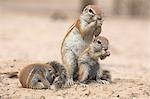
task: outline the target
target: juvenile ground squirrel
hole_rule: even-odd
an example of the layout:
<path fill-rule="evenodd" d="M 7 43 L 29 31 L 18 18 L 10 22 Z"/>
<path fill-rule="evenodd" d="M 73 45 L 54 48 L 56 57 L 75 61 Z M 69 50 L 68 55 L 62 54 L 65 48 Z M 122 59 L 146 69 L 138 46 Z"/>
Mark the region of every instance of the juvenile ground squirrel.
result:
<path fill-rule="evenodd" d="M 82 83 L 87 83 L 88 80 L 95 80 L 100 83 L 104 83 L 107 81 L 100 78 L 106 74 L 103 74 L 102 76 L 102 71 L 99 63 L 98 61 L 99 57 L 101 60 L 105 58 L 110 55 L 110 52 L 106 50 L 108 50 L 108 46 L 109 42 L 108 42 L 107 38 L 106 38 L 102 36 L 97 36 L 99 37 L 96 37 L 87 49 L 82 53 L 81 54 L 78 59 L 78 63 L 79 73 L 78 80 Z"/>
<path fill-rule="evenodd" d="M 66 79 L 66 72 L 63 66 L 57 62 L 55 61 L 50 62 L 45 64 L 32 64 L 28 65 L 21 70 L 19 76 L 19 80 L 23 87 L 26 88 L 41 89 L 46 88 L 50 88 L 51 90 L 51 85 L 54 85 L 55 89 L 61 88 L 65 83 Z"/>
<path fill-rule="evenodd" d="M 63 65 L 65 66 L 67 74 L 67 80 L 66 84 L 68 85 L 72 85 L 74 83 L 73 80 L 74 79 L 76 75 L 75 74 L 77 71 L 77 58 L 89 45 L 91 43 L 94 36 L 98 36 L 101 32 L 101 28 L 103 20 L 102 19 L 102 12 L 99 6 L 93 5 L 89 5 L 85 7 L 82 13 L 76 22 L 71 26 L 62 43 L 61 48 L 61 53 Z"/>

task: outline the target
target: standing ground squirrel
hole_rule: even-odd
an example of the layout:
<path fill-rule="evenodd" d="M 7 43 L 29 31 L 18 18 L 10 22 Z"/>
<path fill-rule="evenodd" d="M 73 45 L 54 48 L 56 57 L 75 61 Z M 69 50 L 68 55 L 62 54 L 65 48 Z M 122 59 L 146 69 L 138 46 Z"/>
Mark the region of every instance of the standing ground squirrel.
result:
<path fill-rule="evenodd" d="M 88 80 L 95 80 L 100 83 L 104 83 L 108 81 L 104 80 L 103 80 L 100 78 L 106 74 L 103 74 L 102 76 L 102 71 L 99 63 L 98 61 L 99 57 L 101 60 L 105 58 L 110 55 L 110 53 L 108 50 L 107 52 L 109 43 L 107 39 L 108 38 L 106 38 L 102 36 L 97 36 L 99 37 L 96 37 L 87 49 L 82 53 L 81 54 L 78 59 L 78 65 L 79 71 L 78 80 L 82 83 L 87 83 Z"/>
<path fill-rule="evenodd" d="M 54 85 L 55 88 L 60 88 L 65 84 L 66 78 L 66 72 L 63 66 L 55 61 L 50 62 L 45 64 L 32 64 L 28 65 L 21 70 L 19 76 L 19 80 L 23 87 L 26 88 L 41 89 L 46 88 L 50 88 L 51 90 L 51 85 Z"/>
<path fill-rule="evenodd" d="M 94 36 L 96 37 L 97 36 L 101 33 L 101 28 L 103 20 L 102 19 L 102 12 L 99 6 L 93 5 L 89 5 L 85 7 L 82 13 L 76 22 L 71 27 L 65 37 L 62 43 L 61 48 L 61 53 L 63 65 L 65 66 L 67 74 L 67 80 L 66 85 L 71 85 L 75 83 L 73 81 L 76 75 L 75 73 L 77 72 L 77 58 L 89 45 L 91 43 Z"/>

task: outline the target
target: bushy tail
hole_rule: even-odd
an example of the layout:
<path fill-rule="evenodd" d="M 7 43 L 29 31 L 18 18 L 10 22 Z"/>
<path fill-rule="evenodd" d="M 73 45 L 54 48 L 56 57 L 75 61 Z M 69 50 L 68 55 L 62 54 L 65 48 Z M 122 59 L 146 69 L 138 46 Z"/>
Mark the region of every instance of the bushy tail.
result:
<path fill-rule="evenodd" d="M 112 78 L 110 72 L 111 71 L 105 70 L 103 70 L 102 73 L 101 79 L 104 80 L 105 80 L 111 83 L 112 82 Z"/>
<path fill-rule="evenodd" d="M 63 86 L 64 84 L 65 86 L 67 76 L 66 78 L 66 70 L 63 65 L 56 61 L 50 61 L 52 62 L 46 63 L 52 66 L 56 72 L 56 78 L 54 80 L 53 84 L 54 84 L 56 88 L 62 88 Z"/>
<path fill-rule="evenodd" d="M 64 74 L 62 75 L 66 74 L 66 71 L 63 65 L 56 61 L 52 61 L 48 63 L 49 65 L 53 66 L 53 67 L 58 75 Z"/>

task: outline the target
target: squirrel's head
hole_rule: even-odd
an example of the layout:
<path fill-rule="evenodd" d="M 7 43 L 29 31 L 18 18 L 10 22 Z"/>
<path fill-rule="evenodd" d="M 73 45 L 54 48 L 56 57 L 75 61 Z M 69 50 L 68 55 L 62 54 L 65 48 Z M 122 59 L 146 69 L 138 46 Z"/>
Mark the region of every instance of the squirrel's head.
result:
<path fill-rule="evenodd" d="M 81 15 L 82 19 L 83 19 L 87 22 L 89 23 L 95 21 L 101 21 L 99 22 L 102 26 L 103 19 L 102 21 L 102 12 L 100 7 L 96 5 L 89 5 L 85 7 Z"/>
<path fill-rule="evenodd" d="M 101 50 L 106 51 L 108 50 L 109 42 L 107 38 L 102 36 L 98 36 L 94 38 L 92 43 L 92 47 L 93 47 L 95 51 L 103 51 Z"/>

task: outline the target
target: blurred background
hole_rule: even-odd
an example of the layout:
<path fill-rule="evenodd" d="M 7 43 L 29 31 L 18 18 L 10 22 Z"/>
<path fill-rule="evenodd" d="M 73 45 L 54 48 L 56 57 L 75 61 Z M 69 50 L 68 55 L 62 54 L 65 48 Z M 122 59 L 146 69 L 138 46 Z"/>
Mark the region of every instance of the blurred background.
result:
<path fill-rule="evenodd" d="M 109 39 L 110 43 L 111 56 L 107 59 L 101 63 L 107 64 L 106 63 L 110 65 L 109 69 L 114 69 L 119 67 L 121 72 L 121 70 L 127 72 L 127 73 L 123 73 L 126 77 L 129 67 L 137 71 L 143 68 L 143 72 L 139 72 L 139 76 L 141 73 L 145 73 L 150 63 L 149 61 L 150 57 L 150 49 L 149 45 L 150 41 L 150 0 L 0 0 L 0 60 L 27 60 L 40 61 L 45 62 L 51 60 L 61 60 L 60 53 L 60 48 L 62 40 L 69 28 L 76 20 L 80 14 L 85 5 L 91 4 L 95 4 L 99 5 L 102 9 L 104 13 L 104 22 L 102 27 L 102 31 L 101 35 L 105 36 Z"/>
<path fill-rule="evenodd" d="M 1 12 L 9 11 L 16 12 L 32 14 L 50 15 L 56 13 L 63 14 L 67 16 L 71 16 L 72 17 L 73 15 L 78 13 L 79 14 L 86 5 L 91 4 L 96 4 L 100 5 L 105 13 L 105 15 L 114 16 L 114 15 L 119 16 L 127 16 L 149 17 L 150 15 L 150 1 L 148 0 L 111 0 L 73 0 L 35 0 L 0 0 L 0 6 Z"/>

